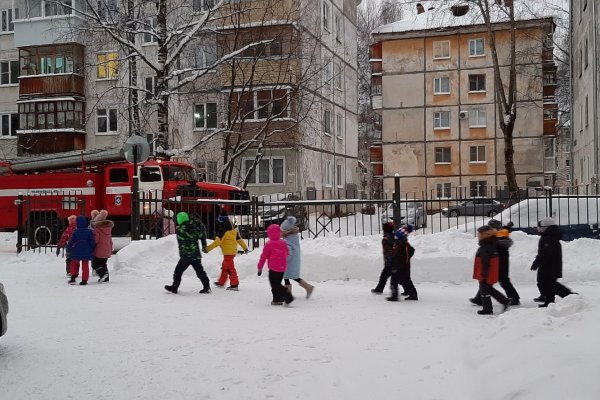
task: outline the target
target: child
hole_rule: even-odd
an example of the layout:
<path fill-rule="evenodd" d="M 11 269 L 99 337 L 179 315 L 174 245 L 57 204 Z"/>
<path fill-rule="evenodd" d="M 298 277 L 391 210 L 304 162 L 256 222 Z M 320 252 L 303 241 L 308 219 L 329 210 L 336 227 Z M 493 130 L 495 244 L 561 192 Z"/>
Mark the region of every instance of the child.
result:
<path fill-rule="evenodd" d="M 289 252 L 287 260 L 287 267 L 283 276 L 286 288 L 291 294 L 292 290 L 291 279 L 295 280 L 306 292 L 306 299 L 309 299 L 315 287 L 304 280 L 300 278 L 300 255 L 300 243 L 299 228 L 295 226 L 296 222 L 296 218 L 293 216 L 288 216 L 286 220 L 282 222 L 280 226 L 282 233 L 282 237 L 288 246 Z"/>
<path fill-rule="evenodd" d="M 100 283 L 109 281 L 109 275 L 107 267 L 107 260 L 111 257 L 113 248 L 112 233 L 112 229 L 115 224 L 111 221 L 106 219 L 109 213 L 105 210 L 101 210 L 95 218 L 95 227 L 93 230 L 94 239 L 96 243 L 94 251 L 92 263 L 92 269 L 96 272 L 99 277 L 98 282 Z"/>
<path fill-rule="evenodd" d="M 230 285 L 226 290 L 238 291 L 239 281 L 233 258 L 237 255 L 238 243 L 246 254 L 248 252 L 248 248 L 244 240 L 240 238 L 236 228 L 232 224 L 227 215 L 220 215 L 217 220 L 222 227 L 222 233 L 215 237 L 214 241 L 206 248 L 206 252 L 209 252 L 219 246 L 220 246 L 223 256 L 221 274 L 217 282 L 213 283 L 218 287 L 223 287 L 227 281 L 228 275 L 230 280 Z"/>
<path fill-rule="evenodd" d="M 507 298 L 492 286 L 499 280 L 499 260 L 496 245 L 496 238 L 497 230 L 487 225 L 486 225 L 477 229 L 478 235 L 479 247 L 475 257 L 473 278 L 479 280 L 479 287 L 483 309 L 476 312 L 480 315 L 486 315 L 493 314 L 493 310 L 491 297 L 503 305 L 505 311 L 511 306 L 511 299 Z"/>
<path fill-rule="evenodd" d="M 576 294 L 568 288 L 557 281 L 557 279 L 562 278 L 562 248 L 560 242 L 562 235 L 559 228 L 552 218 L 544 218 L 538 222 L 537 230 L 541 235 L 538 246 L 538 253 L 531 267 L 532 271 L 537 270 L 537 284 L 544 302 L 538 307 L 546 307 L 555 301 L 555 295 L 565 297 L 571 294 Z"/>
<path fill-rule="evenodd" d="M 177 223 L 176 232 L 180 259 L 175 268 L 172 285 L 165 285 L 164 289 L 170 292 L 176 294 L 180 285 L 182 276 L 185 271 L 191 264 L 203 285 L 203 289 L 198 293 L 207 294 L 211 293 L 208 277 L 201 264 L 201 256 L 198 241 L 200 240 L 202 244 L 202 249 L 206 248 L 206 235 L 202 224 L 197 225 L 189 220 L 189 215 L 185 212 L 181 212 L 177 214 Z"/>
<path fill-rule="evenodd" d="M 68 283 L 74 286 L 79 270 L 79 266 L 80 260 L 82 267 L 82 279 L 79 285 L 86 285 L 89 277 L 89 262 L 93 257 L 93 253 L 95 246 L 95 242 L 93 232 L 89 227 L 86 218 L 82 215 L 76 217 L 76 228 L 69 240 L 67 246 L 67 252 L 71 254 L 71 277 Z"/>
<path fill-rule="evenodd" d="M 91 211 L 90 228 L 93 229 L 95 228 L 95 222 L 97 215 L 98 217 L 99 211 L 95 209 Z"/>
<path fill-rule="evenodd" d="M 382 246 L 383 254 L 384 266 L 381 272 L 378 284 L 374 289 L 371 289 L 371 292 L 375 294 L 382 294 L 388 279 L 391 275 L 391 266 L 394 242 L 394 223 L 390 221 L 383 225 L 383 233 Z"/>
<path fill-rule="evenodd" d="M 510 281 L 509 272 L 509 248 L 514 244 L 510 237 L 510 233 L 509 229 L 511 225 L 503 227 L 498 220 L 491 219 L 488 223 L 489 226 L 497 230 L 496 237 L 497 250 L 499 259 L 499 283 L 505 292 L 506 296 L 511 299 L 511 306 L 520 305 L 520 296 Z M 482 306 L 480 292 L 478 291 L 474 298 L 469 299 L 472 304 Z"/>
<path fill-rule="evenodd" d="M 76 228 L 76 215 L 71 215 L 67 218 L 68 222 L 68 226 L 63 232 L 59 241 L 57 245 L 56 255 L 59 256 L 61 248 L 65 248 L 71 236 Z M 65 255 L 66 271 L 67 276 L 71 276 L 70 269 L 71 256 L 69 252 L 65 251 Z"/>
<path fill-rule="evenodd" d="M 410 260 L 414 254 L 415 250 L 408 242 L 408 234 L 413 231 L 412 225 L 406 225 L 396 231 L 394 244 L 392 252 L 391 269 L 391 296 L 386 299 L 389 301 L 399 301 L 398 292 L 398 284 L 402 285 L 404 289 L 404 293 L 408 296 L 405 300 L 418 300 L 417 292 L 410 276 Z"/>
<path fill-rule="evenodd" d="M 286 290 L 282 284 L 283 276 L 287 266 L 287 257 L 289 253 L 288 247 L 285 242 L 281 239 L 281 230 L 279 225 L 275 224 L 271 224 L 267 229 L 267 233 L 269 240 L 264 247 L 259 261 L 257 266 L 258 270 L 258 276 L 261 276 L 265 261 L 268 261 L 269 275 L 269 280 L 273 297 L 272 305 L 282 305 L 284 301 L 287 307 L 294 299 L 291 293 Z"/>

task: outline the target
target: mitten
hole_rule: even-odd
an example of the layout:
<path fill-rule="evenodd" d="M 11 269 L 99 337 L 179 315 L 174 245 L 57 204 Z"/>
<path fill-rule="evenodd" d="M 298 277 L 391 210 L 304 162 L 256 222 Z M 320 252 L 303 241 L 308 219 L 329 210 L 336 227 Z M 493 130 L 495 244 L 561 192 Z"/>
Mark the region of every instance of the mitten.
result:
<path fill-rule="evenodd" d="M 262 272 L 262 270 L 259 270 L 257 274 L 259 277 L 261 276 Z"/>

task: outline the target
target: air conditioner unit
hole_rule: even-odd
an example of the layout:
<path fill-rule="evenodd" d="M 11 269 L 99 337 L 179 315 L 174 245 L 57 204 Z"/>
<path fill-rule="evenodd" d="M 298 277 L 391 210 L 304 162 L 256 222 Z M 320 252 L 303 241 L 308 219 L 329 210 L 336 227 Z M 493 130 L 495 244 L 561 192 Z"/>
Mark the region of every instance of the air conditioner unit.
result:
<path fill-rule="evenodd" d="M 459 114 L 459 118 L 462 119 L 467 119 L 469 115 L 469 112 L 467 111 L 460 111 Z"/>

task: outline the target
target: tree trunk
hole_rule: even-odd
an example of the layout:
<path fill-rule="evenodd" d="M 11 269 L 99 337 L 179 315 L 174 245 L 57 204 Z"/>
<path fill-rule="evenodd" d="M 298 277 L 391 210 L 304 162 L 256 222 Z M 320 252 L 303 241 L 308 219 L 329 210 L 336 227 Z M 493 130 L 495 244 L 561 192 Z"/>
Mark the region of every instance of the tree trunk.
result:
<path fill-rule="evenodd" d="M 128 104 L 129 130 L 128 135 L 130 136 L 134 134 L 138 135 L 141 134 L 140 129 L 139 99 L 137 90 L 133 89 L 138 87 L 137 58 L 133 49 L 128 50 L 129 78 L 129 88 L 128 92 L 129 106 Z M 128 0 L 127 5 L 128 19 L 132 22 L 133 26 L 130 27 L 130 33 L 128 35 L 128 39 L 130 43 L 135 44 L 135 35 L 134 33 L 137 29 L 134 16 L 134 10 L 135 6 L 133 0 Z"/>
<path fill-rule="evenodd" d="M 158 100 L 157 118 L 158 122 L 158 143 L 165 152 L 169 147 L 169 96 L 166 78 L 169 72 L 166 63 L 168 55 L 168 50 L 166 41 L 167 33 L 167 0 L 157 0 L 157 45 L 158 43 L 157 59 L 159 67 L 157 72 L 156 81 L 156 88 Z"/>

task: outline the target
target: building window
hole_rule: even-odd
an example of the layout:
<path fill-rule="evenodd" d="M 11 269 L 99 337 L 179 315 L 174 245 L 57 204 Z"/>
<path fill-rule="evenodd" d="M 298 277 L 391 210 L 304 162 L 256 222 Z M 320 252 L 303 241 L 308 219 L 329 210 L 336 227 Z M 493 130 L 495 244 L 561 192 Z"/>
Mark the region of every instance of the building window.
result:
<path fill-rule="evenodd" d="M 342 114 L 337 114 L 336 117 L 336 136 L 341 139 L 342 137 L 343 139 L 343 118 Z"/>
<path fill-rule="evenodd" d="M 555 109 L 545 109 L 544 111 L 543 109 L 544 120 L 553 120 L 557 119 L 558 113 L 559 112 Z M 582 115 L 582 120 L 583 118 L 583 112 Z"/>
<path fill-rule="evenodd" d="M 206 103 L 202 104 L 196 104 L 194 107 L 194 129 L 206 129 L 217 128 L 217 103 Z"/>
<path fill-rule="evenodd" d="M 334 85 L 336 89 L 341 90 L 342 88 L 342 68 L 340 63 L 338 62 L 334 62 Z"/>
<path fill-rule="evenodd" d="M 330 32 L 331 26 L 331 8 L 329 3 L 325 0 L 323 0 L 322 7 L 322 24 L 323 28 L 326 32 Z"/>
<path fill-rule="evenodd" d="M 35 47 L 20 50 L 20 64 L 22 68 L 21 73 L 23 75 L 55 74 L 72 73 L 80 74 L 83 70 L 84 60 L 84 51 L 82 46 L 69 44 L 61 45 Z"/>
<path fill-rule="evenodd" d="M 434 42 L 433 43 L 433 58 L 436 59 L 449 59 L 450 57 L 450 41 L 436 41 Z"/>
<path fill-rule="evenodd" d="M 200 161 L 196 161 L 196 170 L 200 181 L 214 182 L 218 181 L 218 161 L 210 161 L 202 160 Z"/>
<path fill-rule="evenodd" d="M 14 31 L 13 16 L 13 9 L 2 9 L 1 12 L 1 21 L 0 23 L 2 32 L 10 32 Z M 15 14 L 17 14 L 18 9 L 15 9 Z M 15 15 L 16 19 L 19 15 Z"/>
<path fill-rule="evenodd" d="M 210 11 L 214 8 L 215 2 L 215 0 L 193 0 L 193 11 L 196 12 L 206 12 Z"/>
<path fill-rule="evenodd" d="M 468 43 L 469 45 L 469 57 L 485 56 L 485 42 L 483 38 L 479 38 L 477 39 L 470 39 Z"/>
<path fill-rule="evenodd" d="M 157 25 L 157 17 L 155 16 L 146 19 L 146 25 L 141 27 L 144 31 L 143 40 L 145 44 L 157 43 L 156 29 Z"/>
<path fill-rule="evenodd" d="M 487 125 L 486 116 L 486 112 L 483 110 L 471 110 L 469 113 L 469 123 L 471 128 L 477 128 L 486 127 Z"/>
<path fill-rule="evenodd" d="M 97 54 L 97 79 L 118 79 L 118 52 L 104 52 Z"/>
<path fill-rule="evenodd" d="M 436 185 L 436 195 L 438 199 L 447 199 L 451 198 L 451 183 L 439 183 L 437 184 Z"/>
<path fill-rule="evenodd" d="M 273 39 L 273 41 L 269 44 L 267 49 L 265 50 L 268 50 L 268 56 L 273 57 L 278 57 L 282 55 L 283 53 L 283 41 L 280 37 L 279 39 Z"/>
<path fill-rule="evenodd" d="M 332 60 L 328 60 L 325 65 L 323 69 L 323 74 L 324 84 L 329 85 L 330 85 L 333 78 L 333 62 Z"/>
<path fill-rule="evenodd" d="M 485 163 L 486 161 L 486 146 L 470 146 L 470 163 Z"/>
<path fill-rule="evenodd" d="M 18 61 L 14 61 L 0 61 L 0 86 L 9 85 L 14 85 L 18 84 L 19 69 L 19 65 Z"/>
<path fill-rule="evenodd" d="M 435 150 L 435 164 L 450 164 L 451 162 L 451 148 L 449 147 L 436 147 Z"/>
<path fill-rule="evenodd" d="M 326 161 L 325 162 L 325 186 L 327 187 L 331 187 L 332 185 L 332 162 L 328 160 Z"/>
<path fill-rule="evenodd" d="M 253 92 L 238 93 L 237 102 L 242 119 L 249 120 L 254 120 L 277 119 L 289 117 L 289 105 L 288 98 L 289 92 L 285 89 L 277 89 L 273 90 L 257 90 Z"/>
<path fill-rule="evenodd" d="M 117 5 L 117 0 L 97 0 L 97 8 L 98 16 L 102 21 L 106 21 L 107 18 L 114 19 L 118 10 Z"/>
<path fill-rule="evenodd" d="M 555 142 L 554 138 L 544 138 L 544 157 L 547 158 L 554 158 L 555 156 Z"/>
<path fill-rule="evenodd" d="M 194 56 L 194 68 L 207 68 L 215 65 L 217 61 L 217 53 L 215 45 L 200 45 L 195 49 Z"/>
<path fill-rule="evenodd" d="M 254 171 L 248 176 L 248 184 L 254 185 L 277 184 L 284 184 L 285 158 L 281 157 L 263 157 L 258 163 Z M 255 158 L 244 159 L 244 175 L 245 177 L 254 164 Z"/>
<path fill-rule="evenodd" d="M 487 181 L 471 181 L 470 184 L 470 193 L 471 197 L 486 197 L 487 195 Z"/>
<path fill-rule="evenodd" d="M 585 105 L 584 116 L 585 126 L 588 127 L 589 123 L 589 105 L 588 96 L 586 95 L 585 101 Z"/>
<path fill-rule="evenodd" d="M 587 69 L 588 65 L 588 53 L 589 49 L 588 38 L 586 38 L 585 40 L 584 49 L 584 53 L 583 51 L 584 57 L 584 68 Z"/>
<path fill-rule="evenodd" d="M 102 134 L 116 134 L 118 129 L 118 115 L 117 108 L 105 108 L 101 109 L 97 109 L 97 133 Z"/>
<path fill-rule="evenodd" d="M 484 74 L 472 74 L 474 75 L 469 75 L 469 92 L 485 92 L 486 90 L 486 75 Z"/>
<path fill-rule="evenodd" d="M 7 137 L 16 137 L 16 132 L 19 128 L 19 115 L 15 113 L 13 114 L 0 114 L 0 137 L 6 138 Z"/>
<path fill-rule="evenodd" d="M 72 0 L 61 0 L 60 2 L 44 0 L 44 16 L 48 17 L 49 16 L 68 15 L 72 14 Z"/>
<path fill-rule="evenodd" d="M 450 78 L 448 77 L 437 77 L 435 78 L 434 79 L 434 95 L 446 94 L 450 94 Z"/>
<path fill-rule="evenodd" d="M 78 129 L 80 130 L 84 128 L 84 103 L 76 101 L 47 101 L 42 102 L 28 102 L 19 104 L 19 129 L 26 130 L 65 129 Z"/>
<path fill-rule="evenodd" d="M 334 21 L 335 25 L 335 38 L 337 43 L 341 44 L 342 42 L 342 29 L 343 25 L 342 24 L 342 18 L 339 12 L 336 12 Z"/>
<path fill-rule="evenodd" d="M 338 188 L 342 188 L 343 186 L 343 165 L 341 164 L 336 164 L 336 184 Z"/>
<path fill-rule="evenodd" d="M 450 129 L 450 111 L 440 111 L 438 112 L 434 112 L 434 129 Z"/>
<path fill-rule="evenodd" d="M 331 116 L 331 111 L 329 110 L 325 110 L 324 113 L 323 122 L 324 130 L 325 134 L 330 135 L 331 135 L 331 123 L 332 125 Z"/>

